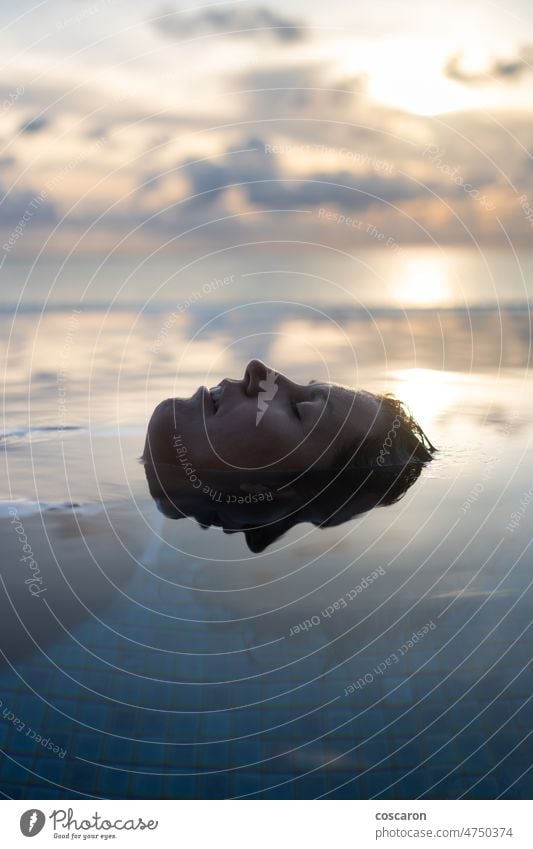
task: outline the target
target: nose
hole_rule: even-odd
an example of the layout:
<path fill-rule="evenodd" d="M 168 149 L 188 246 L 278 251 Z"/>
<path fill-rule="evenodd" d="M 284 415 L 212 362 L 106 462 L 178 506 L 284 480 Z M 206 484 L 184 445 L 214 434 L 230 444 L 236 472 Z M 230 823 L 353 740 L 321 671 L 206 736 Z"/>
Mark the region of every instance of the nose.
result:
<path fill-rule="evenodd" d="M 246 366 L 244 378 L 244 391 L 247 396 L 256 396 L 264 387 L 260 385 L 269 379 L 273 380 L 277 378 L 277 373 L 262 362 L 261 360 L 253 359 Z"/>

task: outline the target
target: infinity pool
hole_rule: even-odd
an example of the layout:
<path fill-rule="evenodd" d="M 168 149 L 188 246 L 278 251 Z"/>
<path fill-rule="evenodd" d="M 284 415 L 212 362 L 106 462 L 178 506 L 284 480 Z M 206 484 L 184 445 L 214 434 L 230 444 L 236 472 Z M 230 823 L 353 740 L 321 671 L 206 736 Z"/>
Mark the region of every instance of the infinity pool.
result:
<path fill-rule="evenodd" d="M 533 395 L 528 370 L 530 327 L 526 309 L 367 311 L 331 308 L 327 315 L 290 303 L 268 303 L 260 310 L 251 303 L 220 310 L 200 303 L 169 323 L 168 308 L 150 311 L 55 308 L 41 314 L 20 313 L 10 337 L 3 450 L 1 634 L 0 789 L 14 798 L 377 798 L 530 798 L 532 791 L 531 551 Z M 396 394 L 407 401 L 440 452 L 400 503 L 374 510 L 333 529 L 300 524 L 260 554 L 251 554 L 241 535 L 201 529 L 193 520 L 170 521 L 155 510 L 139 461 L 147 419 L 157 400 L 239 374 L 251 354 L 298 379 L 325 378 Z"/>

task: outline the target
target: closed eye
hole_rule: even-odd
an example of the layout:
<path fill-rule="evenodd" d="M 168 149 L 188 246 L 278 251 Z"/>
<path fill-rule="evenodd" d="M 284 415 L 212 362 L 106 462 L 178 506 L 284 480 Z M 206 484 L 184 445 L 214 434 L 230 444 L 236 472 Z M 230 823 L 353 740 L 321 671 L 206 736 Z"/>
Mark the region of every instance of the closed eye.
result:
<path fill-rule="evenodd" d="M 293 403 L 293 407 L 296 414 L 299 419 L 303 421 L 304 419 L 307 420 L 308 414 L 313 411 L 318 412 L 317 405 L 312 401 L 302 401 L 297 403 Z"/>
<path fill-rule="evenodd" d="M 309 413 L 321 414 L 320 412 L 322 405 L 317 405 L 317 400 L 322 400 L 324 406 L 327 399 L 327 394 L 325 397 L 323 392 L 317 392 L 315 391 L 309 400 L 296 402 L 292 401 L 291 406 L 298 419 L 302 421 L 308 421 Z"/>

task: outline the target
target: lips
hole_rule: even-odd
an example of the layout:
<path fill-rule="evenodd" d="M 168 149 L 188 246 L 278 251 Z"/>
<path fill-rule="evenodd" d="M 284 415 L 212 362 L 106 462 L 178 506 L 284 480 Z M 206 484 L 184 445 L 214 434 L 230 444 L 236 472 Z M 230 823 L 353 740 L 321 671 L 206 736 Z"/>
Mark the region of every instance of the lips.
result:
<path fill-rule="evenodd" d="M 215 413 L 218 409 L 219 404 L 223 389 L 221 385 L 216 386 L 209 389 L 209 393 L 213 402 Z"/>

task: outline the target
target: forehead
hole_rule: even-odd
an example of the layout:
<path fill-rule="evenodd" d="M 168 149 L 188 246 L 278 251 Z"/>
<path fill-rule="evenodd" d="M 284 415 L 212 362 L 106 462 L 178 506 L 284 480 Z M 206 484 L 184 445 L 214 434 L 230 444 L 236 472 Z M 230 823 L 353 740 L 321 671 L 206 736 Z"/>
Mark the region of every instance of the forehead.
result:
<path fill-rule="evenodd" d="M 324 399 L 324 403 L 333 410 L 348 412 L 352 410 L 377 414 L 380 407 L 380 399 L 375 395 L 364 390 L 356 390 L 335 384 L 313 382 L 310 384 L 311 394 L 315 394 L 312 390 L 316 390 L 316 395 Z"/>

